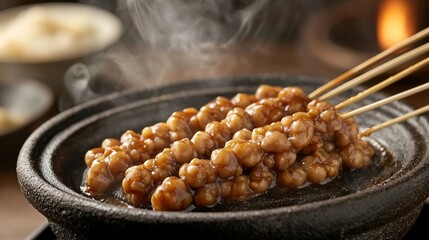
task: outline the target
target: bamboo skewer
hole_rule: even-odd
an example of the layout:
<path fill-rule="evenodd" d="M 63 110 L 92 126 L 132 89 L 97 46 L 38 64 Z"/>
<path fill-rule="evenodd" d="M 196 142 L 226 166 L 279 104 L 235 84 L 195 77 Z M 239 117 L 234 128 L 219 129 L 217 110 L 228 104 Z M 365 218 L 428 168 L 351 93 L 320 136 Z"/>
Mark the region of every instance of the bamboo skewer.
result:
<path fill-rule="evenodd" d="M 429 43 L 427 43 L 415 49 L 401 55 L 385 63 L 370 70 L 334 89 L 323 95 L 319 97 L 320 100 L 324 100 L 328 98 L 332 97 L 350 88 L 358 85 L 380 74 L 398 66 L 423 54 L 424 53 L 429 52 Z"/>
<path fill-rule="evenodd" d="M 359 133 L 358 137 L 363 137 L 371 135 L 371 134 L 384 128 L 392 125 L 406 120 L 410 118 L 424 113 L 429 112 L 429 105 L 425 106 L 408 113 L 403 115 L 374 126 L 369 128 L 368 128 L 360 133 Z"/>
<path fill-rule="evenodd" d="M 317 97 L 331 88 L 343 82 L 349 78 L 366 69 L 374 65 L 378 62 L 388 57 L 394 53 L 420 40 L 429 35 L 429 27 L 417 33 L 395 45 L 378 54 L 364 62 L 342 74 L 336 78 L 332 80 L 326 84 L 320 87 L 308 95 L 311 98 L 315 98 Z"/>
<path fill-rule="evenodd" d="M 401 99 L 409 96 L 416 93 L 429 89 L 429 82 L 427 83 L 426 83 L 403 92 L 381 100 L 365 106 L 352 111 L 340 114 L 340 117 L 344 119 L 349 118 L 374 109 L 384 105 Z"/>
<path fill-rule="evenodd" d="M 342 109 L 378 91 L 382 89 L 412 73 L 416 71 L 429 63 L 429 57 L 409 67 L 402 71 L 379 83 L 368 89 L 363 91 L 352 97 L 336 105 L 335 108 L 338 110 Z"/>
<path fill-rule="evenodd" d="M 308 96 L 313 99 L 318 97 L 322 101 L 334 96 L 348 89 L 358 85 L 382 73 L 399 66 L 420 56 L 429 51 L 429 42 L 423 45 L 403 54 L 375 67 L 334 89 L 322 95 L 323 93 L 336 86 L 366 69 L 370 68 L 380 61 L 409 46 L 429 35 L 429 27 L 382 52 L 353 68 L 313 91 Z M 368 89 L 342 102 L 335 106 L 335 110 L 340 110 L 382 89 L 429 64 L 429 57 L 428 57 L 409 67 Z M 344 119 L 349 118 L 401 99 L 422 91 L 429 89 L 429 83 L 427 83 L 392 96 L 354 110 L 349 112 L 339 114 L 340 118 Z M 357 136 L 362 137 L 368 136 L 381 129 L 406 120 L 410 118 L 424 113 L 429 112 L 429 105 L 411 112 L 374 126 L 363 131 Z"/>

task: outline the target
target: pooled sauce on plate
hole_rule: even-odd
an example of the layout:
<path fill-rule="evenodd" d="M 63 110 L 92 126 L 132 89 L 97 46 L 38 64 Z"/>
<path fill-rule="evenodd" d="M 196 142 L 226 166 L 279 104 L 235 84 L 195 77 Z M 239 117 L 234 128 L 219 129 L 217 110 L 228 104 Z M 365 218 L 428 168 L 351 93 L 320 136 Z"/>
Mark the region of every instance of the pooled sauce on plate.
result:
<path fill-rule="evenodd" d="M 292 188 L 277 186 L 273 186 L 264 193 L 244 201 L 231 201 L 220 199 L 216 205 L 211 207 L 198 207 L 194 205 L 189 206 L 185 211 L 202 212 L 241 211 L 267 209 L 282 206 L 291 206 L 320 201 L 347 195 L 375 186 L 382 183 L 387 180 L 401 168 L 400 162 L 396 161 L 386 147 L 382 145 L 374 139 L 368 139 L 375 151 L 372 163 L 365 169 L 345 169 L 338 177 L 326 182 L 323 184 L 306 184 L 298 188 Z M 124 196 L 121 185 L 117 184 L 110 193 L 95 198 L 96 200 L 121 207 L 130 208 L 139 208 L 152 210 L 150 204 L 143 206 L 136 206 L 129 203 Z M 82 176 L 84 180 L 86 177 L 87 169 Z M 85 189 L 85 184 L 83 180 L 81 187 Z"/>

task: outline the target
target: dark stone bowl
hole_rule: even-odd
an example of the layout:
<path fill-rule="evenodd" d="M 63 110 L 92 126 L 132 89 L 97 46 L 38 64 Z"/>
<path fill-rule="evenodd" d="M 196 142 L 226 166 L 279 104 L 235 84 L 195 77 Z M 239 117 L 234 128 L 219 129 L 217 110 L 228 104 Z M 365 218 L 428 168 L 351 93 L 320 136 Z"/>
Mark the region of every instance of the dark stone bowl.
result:
<path fill-rule="evenodd" d="M 145 126 L 166 120 L 172 112 L 191 106 L 198 108 L 218 96 L 232 97 L 237 92 L 253 92 L 262 83 L 285 86 L 299 85 L 308 93 L 321 85 L 325 81 L 302 76 L 274 75 L 258 75 L 247 77 L 229 77 L 188 81 L 177 84 L 130 90 L 105 96 L 65 111 L 50 120 L 40 127 L 28 138 L 20 152 L 17 168 L 18 179 L 23 192 L 30 203 L 48 219 L 51 227 L 59 239 L 99 239 L 117 237 L 122 239 L 133 236 L 146 237 L 146 235 L 165 237 L 172 235 L 193 238 L 220 239 L 401 239 L 415 222 L 429 194 L 428 121 L 427 117 L 417 117 L 374 133 L 369 139 L 378 151 L 370 168 L 344 172 L 341 176 L 324 185 L 313 185 L 295 190 L 274 189 L 265 194 L 248 201 L 233 205 L 223 204 L 207 209 L 198 209 L 188 212 L 160 212 L 147 209 L 132 208 L 94 200 L 81 193 L 80 187 L 85 166 L 83 156 L 87 150 L 99 145 L 105 137 L 118 137 L 129 128 L 139 132 Z M 365 128 L 411 111 L 412 107 L 403 102 L 396 102 L 356 117 L 360 127 Z M 353 108 L 385 98 L 385 94 L 379 93 L 368 97 Z M 363 89 L 357 88 L 334 98 L 331 102 L 336 103 Z"/>

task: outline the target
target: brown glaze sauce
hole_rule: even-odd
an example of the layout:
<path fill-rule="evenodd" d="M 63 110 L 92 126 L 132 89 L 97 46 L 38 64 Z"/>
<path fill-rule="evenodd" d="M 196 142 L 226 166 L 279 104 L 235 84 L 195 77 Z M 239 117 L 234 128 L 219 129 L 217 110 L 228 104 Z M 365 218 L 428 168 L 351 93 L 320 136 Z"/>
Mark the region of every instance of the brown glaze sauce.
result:
<path fill-rule="evenodd" d="M 373 187 L 386 181 L 401 169 L 401 163 L 395 160 L 391 152 L 383 145 L 375 139 L 368 138 L 368 141 L 375 151 L 372 162 L 368 167 L 361 169 L 342 169 L 341 174 L 331 179 L 327 179 L 319 184 L 314 184 L 308 183 L 296 188 L 283 187 L 276 185 L 274 180 L 272 186 L 266 191 L 243 201 L 235 201 L 218 198 L 218 202 L 214 206 L 206 207 L 198 207 L 192 204 L 184 212 L 211 212 L 253 210 L 275 208 L 273 207 L 298 205 L 330 199 L 350 194 Z M 91 196 L 94 200 L 114 205 L 120 207 L 152 210 L 151 204 L 141 205 L 131 205 L 125 198 L 120 184 L 116 184 L 110 192 L 98 197 Z M 85 193 L 85 184 L 83 180 L 81 187 L 82 192 Z M 85 170 L 82 179 L 86 179 L 86 174 L 87 170 Z"/>

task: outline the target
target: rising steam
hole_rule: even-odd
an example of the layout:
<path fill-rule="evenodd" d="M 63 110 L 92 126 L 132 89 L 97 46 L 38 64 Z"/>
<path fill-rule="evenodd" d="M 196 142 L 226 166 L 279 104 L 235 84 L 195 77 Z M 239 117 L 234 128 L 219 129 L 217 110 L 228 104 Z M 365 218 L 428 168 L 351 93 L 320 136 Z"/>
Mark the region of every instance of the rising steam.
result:
<path fill-rule="evenodd" d="M 184 0 L 126 0 L 118 7 L 124 9 L 129 17 L 132 26 L 129 33 L 135 49 L 139 49 L 137 60 L 133 63 L 125 60 L 130 56 L 122 57 L 125 63 L 133 65 L 138 64 L 141 78 L 152 81 L 160 82 L 172 79 L 172 76 L 179 78 L 189 78 L 193 76 L 189 72 L 203 72 L 208 76 L 215 75 L 221 72 L 227 74 L 229 69 L 238 64 L 246 64 L 245 59 L 239 59 L 233 52 L 240 42 L 260 41 L 264 38 L 272 38 L 284 33 L 292 23 L 285 12 L 291 11 L 283 1 L 257 0 L 206 0 L 202 1 Z M 258 51 L 257 43 L 246 51 Z M 225 66 L 222 59 L 228 59 L 229 65 Z M 129 68 L 126 72 L 136 72 Z M 178 77 L 177 72 L 183 75 Z"/>
<path fill-rule="evenodd" d="M 128 0 L 126 1 L 117 1 L 115 12 L 124 22 L 126 30 L 123 41 L 118 44 L 115 49 L 106 52 L 105 59 L 117 65 L 115 76 L 120 76 L 122 87 L 133 87 L 181 80 L 186 79 L 208 77 L 229 74 L 241 66 L 248 64 L 248 60 L 236 54 L 236 50 L 243 51 L 242 42 L 252 42 L 252 47 L 244 47 L 244 52 L 261 51 L 257 43 L 264 39 L 273 39 L 287 35 L 294 25 L 294 20 L 289 13 L 294 12 L 299 1 L 267 0 Z M 82 94 L 71 93 L 72 96 L 82 96 Z M 92 96 L 98 95 L 93 93 L 85 95 Z M 78 78 L 81 85 L 82 79 Z"/>
<path fill-rule="evenodd" d="M 236 40 L 241 37 L 245 37 L 252 34 L 251 30 L 255 17 L 269 0 L 260 0 L 249 3 L 241 9 L 237 9 L 237 1 L 221 1 L 217 0 L 195 1 L 184 0 L 170 1 L 142 1 L 128 0 L 126 3 L 133 21 L 138 31 L 143 42 L 147 43 L 151 47 L 166 47 L 176 50 L 187 50 L 210 46 L 223 46 Z M 258 28 L 256 30 L 253 34 L 258 34 Z"/>

